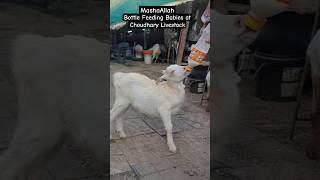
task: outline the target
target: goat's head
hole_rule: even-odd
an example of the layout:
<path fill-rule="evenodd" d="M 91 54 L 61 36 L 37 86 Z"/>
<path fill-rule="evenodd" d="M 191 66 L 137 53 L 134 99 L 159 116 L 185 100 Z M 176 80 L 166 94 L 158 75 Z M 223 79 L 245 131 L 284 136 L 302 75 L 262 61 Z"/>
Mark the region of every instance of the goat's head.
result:
<path fill-rule="evenodd" d="M 171 65 L 166 68 L 166 69 L 162 71 L 163 75 L 159 78 L 162 79 L 168 80 L 170 81 L 179 82 L 183 81 L 183 80 L 186 76 L 186 71 L 185 71 L 183 66 L 181 66 L 174 64 L 176 65 Z"/>

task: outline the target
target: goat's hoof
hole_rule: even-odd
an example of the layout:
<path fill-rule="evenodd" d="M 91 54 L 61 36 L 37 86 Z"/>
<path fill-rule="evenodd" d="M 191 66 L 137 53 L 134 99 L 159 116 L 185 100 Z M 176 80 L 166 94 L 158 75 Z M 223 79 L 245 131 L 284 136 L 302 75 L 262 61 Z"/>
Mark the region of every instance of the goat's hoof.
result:
<path fill-rule="evenodd" d="M 119 133 L 120 138 L 126 138 L 127 137 L 125 133 Z"/>
<path fill-rule="evenodd" d="M 176 146 L 172 145 L 174 146 L 169 146 L 169 151 L 173 153 L 176 153 Z"/>
<path fill-rule="evenodd" d="M 126 138 L 126 133 L 125 135 L 124 131 L 116 130 L 116 131 L 119 135 L 120 138 Z"/>

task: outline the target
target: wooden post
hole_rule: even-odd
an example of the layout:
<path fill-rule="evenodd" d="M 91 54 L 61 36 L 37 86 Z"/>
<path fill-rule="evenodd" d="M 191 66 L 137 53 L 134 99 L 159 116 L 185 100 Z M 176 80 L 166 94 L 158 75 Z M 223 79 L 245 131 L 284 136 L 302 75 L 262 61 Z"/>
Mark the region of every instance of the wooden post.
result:
<path fill-rule="evenodd" d="M 189 25 L 189 23 L 191 22 L 187 21 L 186 26 L 186 28 L 181 29 L 180 33 L 178 49 L 176 64 L 181 65 L 184 52 L 186 41 L 188 33 Z M 188 2 L 186 6 L 185 13 L 191 13 L 192 11 L 192 2 Z"/>

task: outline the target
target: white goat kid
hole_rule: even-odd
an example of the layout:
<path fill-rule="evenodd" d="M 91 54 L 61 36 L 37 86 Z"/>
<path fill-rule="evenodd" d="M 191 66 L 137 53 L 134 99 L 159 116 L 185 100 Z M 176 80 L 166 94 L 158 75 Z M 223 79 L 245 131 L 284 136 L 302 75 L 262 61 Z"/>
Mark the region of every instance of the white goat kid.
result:
<path fill-rule="evenodd" d="M 184 68 L 178 65 L 171 65 L 164 70 L 163 71 L 163 75 L 159 79 L 166 80 L 158 83 L 141 74 L 135 73 L 126 73 L 118 72 L 113 75 L 113 82 L 115 89 L 115 93 L 116 99 L 110 113 L 110 138 L 112 138 L 111 134 L 112 132 L 112 122 L 116 119 L 116 130 L 122 138 L 127 136 L 123 130 L 123 124 L 121 119 L 119 116 L 125 113 L 130 106 L 139 111 L 149 116 L 157 117 L 161 117 L 166 130 L 167 139 L 167 143 L 170 151 L 174 153 L 176 152 L 176 147 L 173 141 L 171 115 L 177 113 L 184 101 L 185 95 L 185 88 L 183 81 L 186 75 Z"/>

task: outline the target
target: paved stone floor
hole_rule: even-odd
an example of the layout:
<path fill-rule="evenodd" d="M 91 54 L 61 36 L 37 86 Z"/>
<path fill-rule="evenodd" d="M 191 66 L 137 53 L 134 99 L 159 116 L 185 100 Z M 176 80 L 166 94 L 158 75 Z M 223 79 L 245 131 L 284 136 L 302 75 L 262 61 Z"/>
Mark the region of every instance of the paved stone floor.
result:
<path fill-rule="evenodd" d="M 123 178 L 136 179 L 165 179 L 193 179 L 197 180 L 205 179 L 209 179 L 210 173 L 210 116 L 208 112 L 205 112 L 205 107 L 200 105 L 201 94 L 192 94 L 187 90 L 187 99 L 180 113 L 173 117 L 173 124 L 174 140 L 178 149 L 178 153 L 174 154 L 169 152 L 166 143 L 165 131 L 161 119 L 157 118 L 151 118 L 137 112 L 131 110 L 124 116 L 124 129 L 128 137 L 124 139 L 117 139 L 111 143 L 111 169 L 112 179 L 119 179 Z M 129 66 L 113 63 L 111 65 L 111 74 L 118 71 L 125 72 L 139 72 L 148 76 L 154 80 L 161 76 L 161 70 L 165 68 L 168 64 L 158 64 L 146 65 L 142 62 L 138 62 L 130 61 Z M 110 104 L 114 103 L 114 89 L 111 87 L 110 96 Z"/>

